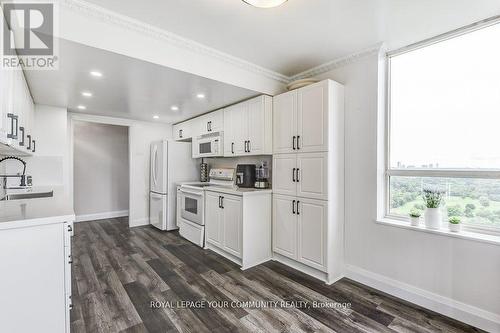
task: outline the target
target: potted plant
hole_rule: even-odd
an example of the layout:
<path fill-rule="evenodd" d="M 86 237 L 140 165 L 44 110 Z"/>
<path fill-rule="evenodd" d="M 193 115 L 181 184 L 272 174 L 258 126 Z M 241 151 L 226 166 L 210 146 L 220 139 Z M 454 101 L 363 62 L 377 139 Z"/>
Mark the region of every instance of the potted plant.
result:
<path fill-rule="evenodd" d="M 422 195 L 426 208 L 424 218 L 425 222 L 425 226 L 430 229 L 438 229 L 441 227 L 442 221 L 441 205 L 443 204 L 444 191 L 440 190 L 436 188 L 428 188 L 423 190 L 423 195 Z"/>
<path fill-rule="evenodd" d="M 449 230 L 453 232 L 459 232 L 461 229 L 461 221 L 460 217 L 454 216 L 453 216 L 449 218 Z"/>
<path fill-rule="evenodd" d="M 417 226 L 421 223 L 420 222 L 421 211 L 417 209 L 412 209 L 409 214 L 410 220 L 412 226 Z"/>

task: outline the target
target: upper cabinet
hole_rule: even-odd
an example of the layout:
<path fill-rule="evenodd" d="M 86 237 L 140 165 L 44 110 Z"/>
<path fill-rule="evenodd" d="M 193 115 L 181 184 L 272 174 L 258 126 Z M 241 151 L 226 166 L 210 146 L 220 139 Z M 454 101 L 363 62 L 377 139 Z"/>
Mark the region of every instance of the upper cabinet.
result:
<path fill-rule="evenodd" d="M 173 136 L 176 141 L 191 141 L 192 139 L 202 135 L 218 132 L 223 132 L 224 156 L 228 157 L 258 155 L 272 155 L 273 109 L 272 97 L 263 95 L 228 107 L 223 109 L 211 112 L 173 126 Z"/>
<path fill-rule="evenodd" d="M 321 152 L 328 151 L 328 147 L 329 85 L 329 81 L 324 81 L 299 89 L 276 96 L 274 98 L 273 115 L 274 128 L 273 153 L 279 153 L 306 152 Z"/>
<path fill-rule="evenodd" d="M 198 130 L 196 132 L 197 136 L 207 134 L 214 132 L 219 132 L 224 130 L 224 110 L 217 110 L 201 116 L 195 119 L 197 120 L 197 126 Z"/>
<path fill-rule="evenodd" d="M 235 156 L 260 155 L 272 155 L 272 97 L 268 96 L 260 96 L 224 109 L 224 156 L 230 157 Z"/>
<path fill-rule="evenodd" d="M 34 103 L 23 72 L 22 70 L 11 70 L 1 69 L 0 74 L 0 153 L 21 156 L 31 155 L 36 152 L 36 140 L 33 135 L 34 123 Z"/>

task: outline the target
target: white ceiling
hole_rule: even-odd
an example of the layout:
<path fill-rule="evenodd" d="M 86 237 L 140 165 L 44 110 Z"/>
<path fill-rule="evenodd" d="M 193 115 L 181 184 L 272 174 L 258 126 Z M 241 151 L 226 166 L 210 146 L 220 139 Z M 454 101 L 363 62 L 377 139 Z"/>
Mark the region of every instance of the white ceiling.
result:
<path fill-rule="evenodd" d="M 121 14 L 140 20 L 267 68 L 289 76 L 326 62 L 370 47 L 380 42 L 386 42 L 390 50 L 496 15 L 500 14 L 500 0 L 290 0 L 282 6 L 272 9 L 258 9 L 245 4 L 240 0 L 148 0 L 134 1 L 112 0 L 88 0 L 91 2 Z"/>
<path fill-rule="evenodd" d="M 36 103 L 65 107 L 75 112 L 148 121 L 175 122 L 258 95 L 258 93 L 194 75 L 109 52 L 60 39 L 59 70 L 53 71 L 26 71 L 27 80 Z M 95 69 L 103 73 L 103 78 L 94 78 L 88 73 Z M 90 99 L 81 95 L 81 91 L 89 91 L 94 94 Z M 206 99 L 200 99 L 195 96 L 200 92 L 206 95 Z M 178 105 L 179 111 L 175 112 L 170 110 L 171 105 Z M 77 110 L 78 105 L 85 105 L 87 110 Z M 157 115 L 161 118 L 153 121 L 153 115 Z"/>

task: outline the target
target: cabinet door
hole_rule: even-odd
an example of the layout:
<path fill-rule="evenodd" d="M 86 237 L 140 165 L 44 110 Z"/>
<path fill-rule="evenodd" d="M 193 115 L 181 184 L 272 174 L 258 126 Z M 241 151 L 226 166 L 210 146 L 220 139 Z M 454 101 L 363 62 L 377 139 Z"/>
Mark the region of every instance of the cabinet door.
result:
<path fill-rule="evenodd" d="M 206 241 L 221 247 L 223 246 L 223 233 L 222 214 L 222 210 L 219 206 L 219 194 L 210 192 L 205 192 L 205 221 L 206 237 Z"/>
<path fill-rule="evenodd" d="M 294 151 L 293 146 L 293 139 L 297 134 L 297 91 L 292 91 L 273 97 L 273 153 L 289 153 Z"/>
<path fill-rule="evenodd" d="M 241 259 L 242 251 L 242 202 L 240 197 L 221 194 L 222 198 L 222 205 L 223 207 L 222 212 L 223 220 L 224 246 L 224 250 Z"/>
<path fill-rule="evenodd" d="M 325 270 L 326 264 L 326 251 L 327 229 L 327 202 L 318 200 L 298 198 L 299 202 L 297 205 L 298 209 L 297 213 L 298 221 L 298 260 L 303 263 L 321 270 Z"/>
<path fill-rule="evenodd" d="M 297 259 L 297 215 L 292 212 L 295 210 L 294 203 L 295 197 L 292 197 L 273 194 L 273 251 L 280 254 L 293 259 Z"/>
<path fill-rule="evenodd" d="M 231 117 L 232 122 L 231 125 L 233 133 L 233 138 L 234 146 L 233 150 L 234 152 L 233 156 L 240 156 L 246 154 L 245 149 L 246 151 L 245 142 L 248 137 L 247 115 L 248 103 L 240 103 L 231 107 L 232 116 Z"/>
<path fill-rule="evenodd" d="M 225 109 L 224 110 L 224 134 L 223 132 L 224 140 L 224 155 L 225 157 L 229 157 L 234 155 L 234 143 L 235 139 L 234 138 L 235 134 L 232 124 L 233 126 L 233 115 L 232 108 L 230 107 Z"/>
<path fill-rule="evenodd" d="M 209 123 L 208 125 L 209 127 L 209 132 L 219 132 L 224 130 L 224 110 L 221 109 L 210 113 L 208 114 L 207 119 Z"/>
<path fill-rule="evenodd" d="M 297 154 L 297 173 L 296 171 L 297 196 L 315 199 L 328 200 L 328 153 L 305 153 L 303 154 Z"/>
<path fill-rule="evenodd" d="M 279 154 L 273 156 L 273 193 L 296 196 L 297 184 L 295 181 L 296 171 L 296 154 Z"/>
<path fill-rule="evenodd" d="M 248 139 L 248 150 L 247 154 L 257 155 L 261 155 L 265 153 L 265 138 L 266 118 L 264 100 L 262 96 L 251 100 L 247 102 L 248 106 L 247 117 Z"/>
<path fill-rule="evenodd" d="M 320 152 L 328 150 L 328 82 L 322 82 L 320 83 L 305 87 L 298 90 L 298 141 L 298 148 L 299 152 Z"/>

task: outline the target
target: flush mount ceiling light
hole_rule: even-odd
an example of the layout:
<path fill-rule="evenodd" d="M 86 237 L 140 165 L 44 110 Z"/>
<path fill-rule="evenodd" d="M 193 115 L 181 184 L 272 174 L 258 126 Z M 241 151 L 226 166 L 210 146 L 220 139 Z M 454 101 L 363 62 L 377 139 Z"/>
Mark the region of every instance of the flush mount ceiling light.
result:
<path fill-rule="evenodd" d="M 101 77 L 104 75 L 100 72 L 98 71 L 91 71 L 90 74 L 91 75 L 94 77 Z"/>
<path fill-rule="evenodd" d="M 171 110 L 174 111 L 178 111 L 179 109 L 179 107 L 174 105 L 175 106 L 171 106 Z"/>
<path fill-rule="evenodd" d="M 81 96 L 88 97 L 92 97 L 93 94 L 92 93 L 87 91 L 83 91 L 81 94 L 83 95 Z"/>
<path fill-rule="evenodd" d="M 244 2 L 250 5 L 261 8 L 270 8 L 279 6 L 286 2 L 288 0 L 241 0 Z"/>
<path fill-rule="evenodd" d="M 201 93 L 199 93 L 195 96 L 200 99 L 201 99 L 205 98 L 205 94 Z"/>
<path fill-rule="evenodd" d="M 83 105 L 79 105 L 76 107 L 80 110 L 84 110 L 87 108 Z"/>
<path fill-rule="evenodd" d="M 159 119 L 159 116 L 158 115 L 154 115 L 153 118 L 154 119 Z"/>

